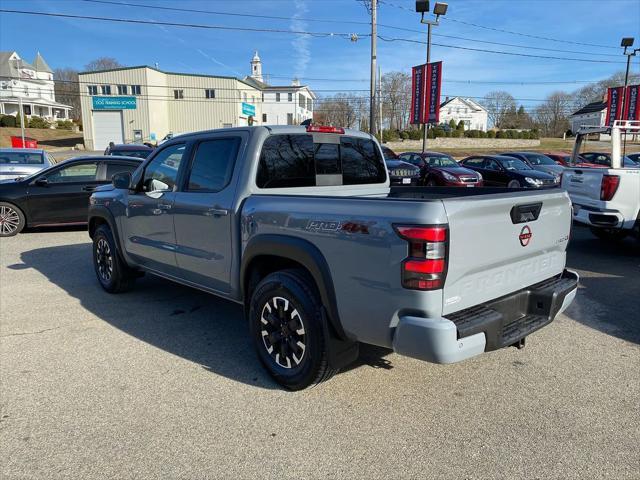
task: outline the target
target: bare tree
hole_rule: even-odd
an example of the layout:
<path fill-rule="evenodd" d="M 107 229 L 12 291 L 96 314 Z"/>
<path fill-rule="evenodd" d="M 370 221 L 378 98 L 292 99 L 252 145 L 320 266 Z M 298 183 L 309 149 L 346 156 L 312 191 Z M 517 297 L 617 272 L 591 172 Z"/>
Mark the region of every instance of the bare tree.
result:
<path fill-rule="evenodd" d="M 561 136 L 569 127 L 569 123 L 568 118 L 571 112 L 573 104 L 573 96 L 567 92 L 558 91 L 549 95 L 544 102 L 537 107 L 534 112 L 535 119 L 543 135 L 548 136 Z"/>
<path fill-rule="evenodd" d="M 383 111 L 386 115 L 388 119 L 388 124 L 390 129 L 396 129 L 400 130 L 404 128 L 408 120 L 408 113 L 410 108 L 411 82 L 411 77 L 407 74 L 403 72 L 390 72 L 382 75 L 382 89 Z"/>
<path fill-rule="evenodd" d="M 483 106 L 487 109 L 489 119 L 492 125 L 499 128 L 502 127 L 510 111 L 514 113 L 517 106 L 514 97 L 506 91 L 492 91 L 487 94 L 481 102 Z"/>
<path fill-rule="evenodd" d="M 356 109 L 354 107 L 352 98 L 343 93 L 339 93 L 331 97 L 328 97 L 320 101 L 315 110 L 314 120 L 319 123 L 323 123 L 329 125 L 345 127 L 349 128 L 355 126 L 357 118 Z"/>
<path fill-rule="evenodd" d="M 85 65 L 85 71 L 96 71 L 113 69 L 122 67 L 125 65 L 120 64 L 115 58 L 109 57 L 101 57 L 91 61 Z"/>
<path fill-rule="evenodd" d="M 76 120 L 80 118 L 81 114 L 80 97 L 80 92 L 78 86 L 78 71 L 71 68 L 59 68 L 54 70 L 53 74 L 54 84 L 54 90 L 57 102 L 72 106 L 73 108 L 70 113 L 71 117 Z"/>
<path fill-rule="evenodd" d="M 607 88 L 612 87 L 620 86 L 624 85 L 624 80 L 625 72 L 620 70 L 608 78 L 597 82 L 586 85 L 573 93 L 573 107 L 576 111 L 590 103 L 600 101 L 606 101 Z M 629 78 L 629 84 L 637 84 L 640 80 L 640 75 L 635 73 L 630 73 Z"/>

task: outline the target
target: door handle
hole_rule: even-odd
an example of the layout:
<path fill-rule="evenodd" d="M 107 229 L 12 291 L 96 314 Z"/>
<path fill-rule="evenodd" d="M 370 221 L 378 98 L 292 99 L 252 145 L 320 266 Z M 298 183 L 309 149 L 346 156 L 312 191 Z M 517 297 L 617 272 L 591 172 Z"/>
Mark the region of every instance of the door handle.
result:
<path fill-rule="evenodd" d="M 82 187 L 83 192 L 84 191 L 91 192 L 95 191 L 96 187 L 94 186 L 86 186 Z"/>
<path fill-rule="evenodd" d="M 229 213 L 227 209 L 220 208 L 216 207 L 212 208 L 207 209 L 206 214 L 208 216 L 225 216 Z"/>
<path fill-rule="evenodd" d="M 157 205 L 159 209 L 164 210 L 169 210 L 173 207 L 171 206 L 173 205 L 169 204 L 160 203 Z"/>

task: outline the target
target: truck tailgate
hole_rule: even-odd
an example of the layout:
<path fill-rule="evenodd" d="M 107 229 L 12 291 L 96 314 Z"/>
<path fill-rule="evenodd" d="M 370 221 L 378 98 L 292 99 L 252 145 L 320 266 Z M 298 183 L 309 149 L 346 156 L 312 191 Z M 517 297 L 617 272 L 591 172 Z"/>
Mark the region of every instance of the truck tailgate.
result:
<path fill-rule="evenodd" d="M 516 192 L 465 198 L 442 199 L 447 213 L 449 225 L 449 259 L 443 299 L 443 316 L 511 293 L 561 273 L 565 264 L 565 252 L 569 237 L 572 218 L 569 197 L 565 191 L 558 189 L 527 192 Z"/>
<path fill-rule="evenodd" d="M 595 206 L 600 203 L 600 198 L 602 179 L 603 175 L 609 172 L 609 169 L 599 168 L 567 168 L 563 174 L 562 187 L 566 189 L 570 196 L 574 204 L 587 205 Z"/>

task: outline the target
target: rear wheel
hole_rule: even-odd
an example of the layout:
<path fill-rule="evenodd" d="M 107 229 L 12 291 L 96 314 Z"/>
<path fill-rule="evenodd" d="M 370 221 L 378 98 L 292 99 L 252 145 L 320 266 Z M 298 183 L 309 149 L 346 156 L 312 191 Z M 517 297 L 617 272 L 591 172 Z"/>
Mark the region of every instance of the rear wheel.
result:
<path fill-rule="evenodd" d="M 136 278 L 135 272 L 122 261 L 116 250 L 116 247 L 112 232 L 107 225 L 100 225 L 93 234 L 93 255 L 94 267 L 98 280 L 103 288 L 110 293 L 117 293 L 125 291 L 131 288 Z"/>
<path fill-rule="evenodd" d="M 0 202 L 0 237 L 9 237 L 14 236 L 21 232 L 25 226 L 25 216 L 19 208 L 12 204 L 4 202 Z"/>
<path fill-rule="evenodd" d="M 627 237 L 629 233 L 627 230 L 616 229 L 608 228 L 602 228 L 590 227 L 591 232 L 597 237 L 601 240 L 611 242 L 615 242 L 620 241 Z"/>
<path fill-rule="evenodd" d="M 322 305 L 312 280 L 302 270 L 286 270 L 270 274 L 257 285 L 250 299 L 249 320 L 253 340 L 260 361 L 274 379 L 285 388 L 292 390 L 300 390 L 329 378 L 336 372 L 328 366 L 327 340 L 321 310 Z"/>
<path fill-rule="evenodd" d="M 508 188 L 520 188 L 521 186 L 520 182 L 516 180 L 511 180 L 508 184 Z"/>

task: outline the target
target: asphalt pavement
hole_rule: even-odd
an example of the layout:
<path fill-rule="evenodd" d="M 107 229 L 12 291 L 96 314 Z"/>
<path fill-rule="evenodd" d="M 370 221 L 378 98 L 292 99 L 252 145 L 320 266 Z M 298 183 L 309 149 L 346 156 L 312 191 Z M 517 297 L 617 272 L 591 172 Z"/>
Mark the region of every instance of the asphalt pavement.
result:
<path fill-rule="evenodd" d="M 381 348 L 363 347 L 358 363 L 320 386 L 297 393 L 285 392 L 266 375 L 254 355 L 240 307 L 215 297 L 147 275 L 129 293 L 113 296 L 102 291 L 94 277 L 88 233 L 80 230 L 33 231 L 0 241 L 0 475 L 1 479 L 127 478 L 293 478 L 584 479 L 588 478 L 639 479 L 640 472 L 640 247 L 631 239 L 613 247 L 598 241 L 586 229 L 574 228 L 567 262 L 583 276 L 577 299 L 567 312 L 547 327 L 527 338 L 526 349 L 503 349 L 451 366 L 434 365 L 399 356 Z"/>

